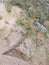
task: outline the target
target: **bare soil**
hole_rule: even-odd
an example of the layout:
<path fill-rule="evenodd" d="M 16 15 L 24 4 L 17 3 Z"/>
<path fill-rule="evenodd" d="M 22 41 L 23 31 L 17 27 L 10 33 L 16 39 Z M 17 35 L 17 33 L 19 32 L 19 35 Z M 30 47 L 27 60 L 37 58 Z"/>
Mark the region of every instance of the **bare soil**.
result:
<path fill-rule="evenodd" d="M 0 19 L 1 17 L 0 22 L 0 65 L 49 65 L 49 37 L 46 37 L 39 31 L 36 36 L 32 35 L 31 37 L 27 37 L 24 41 L 25 42 L 21 42 L 23 43 L 18 47 L 12 50 L 7 52 L 7 53 L 3 55 L 4 51 L 5 52 L 15 44 L 22 39 L 22 32 L 25 33 L 26 31 L 21 27 L 23 26 L 17 25 L 16 22 L 18 18 L 21 14 L 21 12 L 24 12 L 22 9 L 16 6 L 13 6 L 12 9 L 11 13 L 8 13 L 6 10 L 4 5 L 2 4 L 0 4 Z M 16 28 L 15 25 L 15 23 L 16 24 Z M 13 32 L 12 30 L 13 28 Z"/>

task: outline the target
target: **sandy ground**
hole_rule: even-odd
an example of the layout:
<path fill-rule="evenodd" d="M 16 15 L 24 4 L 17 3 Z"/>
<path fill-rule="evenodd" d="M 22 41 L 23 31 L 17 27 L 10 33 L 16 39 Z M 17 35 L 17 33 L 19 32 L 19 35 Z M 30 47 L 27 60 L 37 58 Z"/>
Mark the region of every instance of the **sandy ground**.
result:
<path fill-rule="evenodd" d="M 8 49 L 7 43 L 8 44 L 8 41 L 6 39 L 8 38 L 8 40 L 11 40 L 9 41 L 9 45 L 15 43 L 21 38 L 21 34 L 19 34 L 19 31 L 18 32 L 12 32 L 11 29 L 15 29 L 13 27 L 15 25 L 17 19 L 16 19 L 18 15 L 20 15 L 21 9 L 17 7 L 15 7 L 13 5 L 12 12 L 11 13 L 9 13 L 6 10 L 4 6 L 4 5 L 0 4 L 0 17 L 2 17 L 2 19 L 0 19 L 0 44 L 1 44 L 0 46 L 1 46 L 1 50 L 2 48 L 4 49 L 4 48 L 7 48 Z M 20 32 L 22 29 L 21 26 L 17 26 L 17 29 L 16 30 L 18 30 L 20 28 Z M 17 15 L 16 16 L 12 14 L 15 14 L 15 10 L 17 13 L 16 13 Z M 19 11 L 16 10 L 18 9 Z M 2 50 L 0 52 L 2 52 Z M 6 22 L 8 22 L 6 23 Z M 7 23 L 9 23 L 7 24 Z M 11 38 L 12 38 L 12 39 Z M 3 45 L 3 46 L 2 46 Z M 4 51 L 4 50 L 3 51 Z"/>
<path fill-rule="evenodd" d="M 22 30 L 21 26 L 17 26 L 17 30 L 18 32 L 11 32 L 11 30 L 13 27 L 14 24 L 15 24 L 15 22 L 17 19 L 16 19 L 20 15 L 21 9 L 17 7 L 14 6 L 12 7 L 12 12 L 10 14 L 6 10 L 5 8 L 4 5 L 0 4 L 0 17 L 2 17 L 2 20 L 0 20 L 0 65 L 29 65 L 29 64 L 27 64 L 28 63 L 23 61 L 24 61 L 17 58 L 11 57 L 10 56 L 5 56 L 1 54 L 3 53 L 11 47 L 11 43 L 12 45 L 18 42 L 18 40 L 20 40 L 21 39 L 21 35 L 20 32 Z M 8 24 L 6 23 L 7 20 Z M 9 34 L 11 35 L 8 37 Z M 8 41 L 9 41 L 9 44 L 8 44 Z M 15 14 L 17 14 L 16 16 Z M 7 40 L 7 38 L 9 39 Z M 14 14 L 14 15 L 13 15 Z M 20 30 L 20 31 L 19 31 Z M 10 33 L 11 33 L 11 34 Z M 5 39 L 6 38 L 6 39 Z"/>
<path fill-rule="evenodd" d="M 15 58 L 8 56 L 0 55 L 0 65 L 29 65 L 29 63 L 24 61 L 17 58 Z"/>
<path fill-rule="evenodd" d="M 15 53 L 15 51 L 12 51 L 10 54 L 10 52 L 6 55 L 2 55 L 2 53 L 3 53 L 7 50 L 12 46 L 18 42 L 22 37 L 22 36 L 21 32 L 25 32 L 21 26 L 17 26 L 17 25 L 16 23 L 16 27 L 15 29 L 15 24 L 18 17 L 19 15 L 20 17 L 20 12 L 23 12 L 21 11 L 23 10 L 18 7 L 13 6 L 12 8 L 12 12 L 10 13 L 7 12 L 3 4 L 0 4 L 0 65 L 49 65 L 49 38 L 45 38 L 45 37 L 41 35 L 43 34 L 38 33 L 36 37 L 33 35 L 30 39 L 30 37 L 25 39 L 24 43 L 25 41 L 25 44 L 21 44 L 20 47 L 16 48 L 17 49 Z M 40 40 L 37 45 L 36 47 L 36 42 L 38 42 L 34 39 L 36 39 Z M 11 31 L 11 29 L 17 30 L 16 31 L 15 33 L 15 31 Z M 42 44 L 41 42 L 42 40 Z M 23 55 L 22 53 L 23 51 Z M 21 56 L 22 55 L 24 56 Z"/>

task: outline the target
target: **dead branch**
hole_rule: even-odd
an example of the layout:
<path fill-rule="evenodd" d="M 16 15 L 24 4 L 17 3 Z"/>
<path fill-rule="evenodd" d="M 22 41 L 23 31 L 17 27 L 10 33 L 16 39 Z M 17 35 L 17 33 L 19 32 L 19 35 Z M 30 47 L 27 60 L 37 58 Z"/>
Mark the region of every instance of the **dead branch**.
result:
<path fill-rule="evenodd" d="M 12 50 L 18 47 L 23 43 L 27 36 L 27 34 L 25 34 L 23 38 L 18 42 L 15 44 L 9 49 L 3 53 L 3 55 Z"/>

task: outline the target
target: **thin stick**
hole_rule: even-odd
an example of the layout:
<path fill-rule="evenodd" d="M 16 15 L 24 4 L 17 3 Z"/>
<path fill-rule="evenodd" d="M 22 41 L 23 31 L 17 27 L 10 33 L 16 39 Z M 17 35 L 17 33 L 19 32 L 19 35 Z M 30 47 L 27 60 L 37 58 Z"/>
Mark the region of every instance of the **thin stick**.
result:
<path fill-rule="evenodd" d="M 19 42 L 15 44 L 9 49 L 5 52 L 4 51 L 3 55 L 12 50 L 18 47 L 22 44 L 22 41 L 23 43 L 27 36 L 25 33 L 25 35 Z"/>

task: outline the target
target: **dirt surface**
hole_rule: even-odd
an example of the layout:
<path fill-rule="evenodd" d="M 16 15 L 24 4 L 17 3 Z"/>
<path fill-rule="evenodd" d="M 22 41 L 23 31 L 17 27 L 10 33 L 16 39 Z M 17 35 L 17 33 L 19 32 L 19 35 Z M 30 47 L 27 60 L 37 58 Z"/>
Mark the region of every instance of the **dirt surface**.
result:
<path fill-rule="evenodd" d="M 10 30 L 16 28 L 12 26 L 14 25 L 15 27 L 15 21 L 18 19 L 16 19 L 19 14 L 19 12 L 21 12 L 21 9 L 20 8 L 16 7 L 14 7 L 12 8 L 12 12 L 10 13 L 7 12 L 4 6 L 5 5 L 0 4 L 0 17 L 2 17 L 2 19 L 0 19 L 0 42 L 1 46 L 0 44 L 1 48 L 1 51 L 0 52 L 2 52 L 2 47 L 4 49 L 5 48 L 9 47 L 7 46 L 8 44 L 8 42 L 10 46 L 12 43 L 12 46 L 14 42 L 15 43 L 21 38 L 21 34 L 18 33 L 20 33 L 19 30 L 18 30 L 20 27 L 20 32 L 22 29 L 22 27 L 21 26 L 17 26 L 17 27 L 16 31 L 17 29 L 18 31 L 19 32 L 14 32 L 13 30 L 13 32 Z M 15 12 L 16 9 L 17 15 L 16 16 L 12 14 Z M 17 8 L 20 10 L 18 11 L 17 12 Z M 14 9 L 15 9 L 15 10 L 14 11 Z M 4 12 L 3 13 L 3 11 L 4 11 Z M 11 40 L 11 38 L 12 38 L 12 39 Z M 16 40 L 16 38 L 17 38 L 17 39 Z M 8 40 L 7 41 L 7 39 L 8 39 Z M 8 41 L 9 39 L 9 42 Z M 2 45 L 3 45 L 4 46 L 2 46 Z M 3 50 L 3 51 L 4 51 L 5 50 Z"/>
<path fill-rule="evenodd" d="M 17 19 L 21 14 L 21 13 L 23 10 L 21 8 L 13 6 L 12 9 L 11 13 L 8 13 L 6 10 L 4 5 L 2 4 L 0 4 L 0 65 L 49 65 L 49 37 L 44 37 L 42 33 L 38 32 L 36 36 L 33 35 L 32 37 L 28 37 L 24 40 L 23 44 L 22 44 L 18 47 L 15 49 L 8 52 L 4 55 L 1 53 L 4 53 L 6 51 L 15 44 L 22 38 L 22 32 L 26 33 L 24 32 L 26 32 L 22 27 L 22 26 L 16 24 Z"/>
<path fill-rule="evenodd" d="M 0 65 L 29 65 L 29 63 L 24 61 L 17 58 L 12 57 L 8 56 L 0 55 Z"/>

